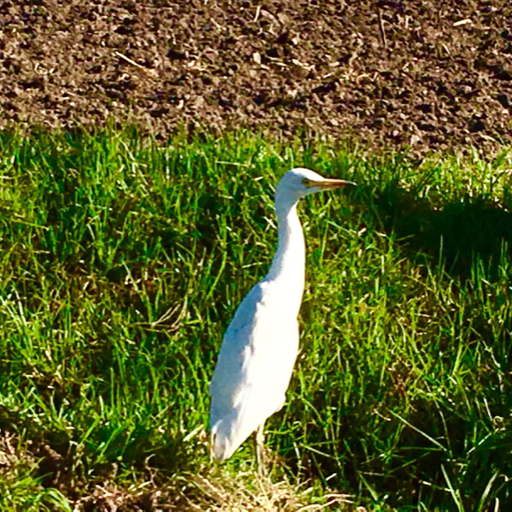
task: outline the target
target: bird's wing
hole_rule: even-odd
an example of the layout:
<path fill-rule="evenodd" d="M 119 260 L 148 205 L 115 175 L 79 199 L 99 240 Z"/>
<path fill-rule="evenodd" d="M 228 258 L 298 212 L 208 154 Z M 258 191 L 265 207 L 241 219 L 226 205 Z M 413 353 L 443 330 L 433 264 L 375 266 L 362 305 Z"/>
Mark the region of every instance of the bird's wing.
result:
<path fill-rule="evenodd" d="M 271 284 L 263 280 L 253 288 L 239 306 L 225 335 L 213 377 L 210 386 L 211 403 L 210 424 L 213 433 L 219 436 L 220 450 L 224 455 L 218 458 L 226 458 L 261 424 L 272 414 L 282 406 L 298 348 L 298 329 L 295 315 L 286 315 L 287 307 L 273 289 Z"/>
<path fill-rule="evenodd" d="M 265 285 L 261 282 L 254 286 L 240 304 L 225 334 L 218 358 L 217 364 L 210 385 L 210 393 L 212 400 L 211 422 L 212 426 L 221 417 L 225 416 L 234 405 L 241 386 L 247 383 L 248 372 L 244 371 L 253 352 L 264 301 Z"/>

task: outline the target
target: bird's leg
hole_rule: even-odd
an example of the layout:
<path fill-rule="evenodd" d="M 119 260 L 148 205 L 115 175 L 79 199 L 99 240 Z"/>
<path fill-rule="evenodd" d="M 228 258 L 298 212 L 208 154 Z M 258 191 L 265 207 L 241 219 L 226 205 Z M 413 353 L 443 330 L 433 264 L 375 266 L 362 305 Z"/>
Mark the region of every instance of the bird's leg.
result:
<path fill-rule="evenodd" d="M 266 472 L 265 463 L 264 438 L 264 421 L 258 428 L 256 432 L 255 439 L 255 443 L 256 459 L 258 468 L 258 472 L 260 476 L 264 476 Z"/>

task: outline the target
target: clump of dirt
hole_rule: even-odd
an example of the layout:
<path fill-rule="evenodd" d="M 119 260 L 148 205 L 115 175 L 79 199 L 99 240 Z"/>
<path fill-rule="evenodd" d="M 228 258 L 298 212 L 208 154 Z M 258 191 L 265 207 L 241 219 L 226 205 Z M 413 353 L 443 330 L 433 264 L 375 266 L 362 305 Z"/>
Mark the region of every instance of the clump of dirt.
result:
<path fill-rule="evenodd" d="M 42 124 L 49 127 L 100 126 L 108 119 L 137 124 L 164 137 L 181 125 L 209 127 L 215 130 L 244 126 L 251 129 L 292 134 L 303 128 L 340 137 L 354 137 L 376 147 L 411 147 L 419 153 L 473 145 L 487 151 L 512 138 L 512 3 L 507 0 L 462 0 L 457 2 L 370 0 L 148 0 L 144 2 L 125 0 L 78 1 L 74 0 L 0 0 L 0 123 Z"/>

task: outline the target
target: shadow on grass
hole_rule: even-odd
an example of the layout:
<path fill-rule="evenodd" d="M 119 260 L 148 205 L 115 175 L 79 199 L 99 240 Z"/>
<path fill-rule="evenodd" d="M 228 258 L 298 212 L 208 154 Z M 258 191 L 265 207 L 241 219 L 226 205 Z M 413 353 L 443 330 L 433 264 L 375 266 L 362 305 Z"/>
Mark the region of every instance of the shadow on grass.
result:
<path fill-rule="evenodd" d="M 198 451 L 204 451 L 204 447 L 201 443 L 194 445 L 184 439 L 184 434 L 171 431 L 167 432 L 163 438 L 156 435 L 152 426 L 140 425 L 122 430 L 118 426 L 107 423 L 91 432 L 63 431 L 57 427 L 48 426 L 44 429 L 22 413 L 0 406 L 0 432 L 12 434 L 23 439 L 27 444 L 29 455 L 36 460 L 34 476 L 44 488 L 59 488 L 68 499 L 77 500 L 89 496 L 93 497 L 95 486 L 113 484 L 128 469 L 141 485 L 150 482 L 155 485 L 154 478 L 164 481 L 170 476 L 179 472 L 196 473 L 198 466 Z M 146 497 L 146 493 L 140 493 L 142 499 Z M 103 452 L 97 447 L 107 447 Z"/>
<path fill-rule="evenodd" d="M 419 197 L 416 190 L 409 191 L 402 188 L 395 182 L 390 182 L 380 191 L 371 193 L 363 189 L 359 191 L 358 198 L 370 197 L 368 203 L 372 205 L 373 212 L 382 228 L 387 233 L 393 235 L 403 248 L 410 259 L 416 260 L 423 257 L 426 263 L 437 265 L 442 262 L 446 272 L 455 277 L 470 278 L 476 261 L 480 260 L 489 271 L 491 276 L 495 275 L 504 256 L 512 257 L 512 212 L 507 210 L 504 206 L 484 196 L 463 197 L 458 200 L 446 203 L 436 209 L 428 199 Z"/>
<path fill-rule="evenodd" d="M 512 401 L 512 378 L 510 372 L 512 357 L 512 315 L 508 311 L 493 319 L 496 304 L 507 306 L 512 275 L 509 268 L 512 257 L 512 214 L 507 207 L 484 196 L 466 196 L 444 203 L 438 208 L 428 199 L 421 197 L 418 190 L 405 190 L 395 182 L 388 182 L 381 190 L 359 187 L 351 201 L 362 214 L 363 225 L 385 233 L 394 239 L 404 255 L 413 262 L 433 268 L 435 274 L 446 272 L 447 290 L 455 295 L 467 287 L 467 296 L 460 309 L 454 309 L 454 316 L 460 315 L 453 324 L 457 334 L 441 333 L 437 347 L 428 348 L 434 360 L 442 361 L 447 378 L 426 387 L 431 393 L 416 394 L 411 402 L 402 399 L 390 380 L 390 392 L 383 395 L 382 375 L 365 374 L 365 400 L 367 408 L 355 408 L 340 415 L 342 428 L 337 453 L 345 454 L 341 472 L 355 493 L 376 496 L 375 489 L 390 491 L 388 504 L 398 507 L 405 503 L 425 504 L 422 494 L 429 485 L 428 507 L 441 506 L 443 510 L 483 510 L 492 503 L 512 503 L 512 495 L 509 483 L 512 476 L 510 453 L 512 449 L 512 431 L 508 428 Z M 466 394 L 457 395 L 450 387 L 450 373 L 460 356 L 467 371 L 462 382 Z M 375 424 L 375 413 L 369 405 L 374 402 L 376 411 L 384 403 L 383 409 L 390 412 L 379 435 L 369 434 L 369 425 Z M 340 468 L 326 458 L 313 454 L 314 465 L 334 474 Z M 481 285 L 479 281 L 500 282 L 501 297 L 491 297 L 485 305 L 479 293 L 493 295 L 497 289 Z M 385 439 L 392 439 L 402 425 L 403 429 L 396 444 L 387 453 L 388 459 L 383 462 Z M 475 404 L 483 395 L 487 412 L 483 414 Z M 322 395 L 314 399 L 315 410 L 323 410 Z M 421 354 L 421 339 L 418 338 L 416 349 Z M 393 412 L 405 411 L 404 419 Z M 436 386 L 447 386 L 440 394 Z M 408 393 L 404 384 L 403 395 Z"/>

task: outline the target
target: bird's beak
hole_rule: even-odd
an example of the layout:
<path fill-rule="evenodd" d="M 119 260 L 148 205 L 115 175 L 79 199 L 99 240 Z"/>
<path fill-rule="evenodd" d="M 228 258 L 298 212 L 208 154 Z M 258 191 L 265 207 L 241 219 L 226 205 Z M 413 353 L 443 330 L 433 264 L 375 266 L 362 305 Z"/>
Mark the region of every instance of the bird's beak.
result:
<path fill-rule="evenodd" d="M 311 185 L 319 188 L 322 190 L 327 190 L 342 189 L 348 186 L 357 186 L 356 183 L 349 181 L 338 179 L 331 179 L 327 178 L 320 181 L 315 181 L 311 182 Z"/>

